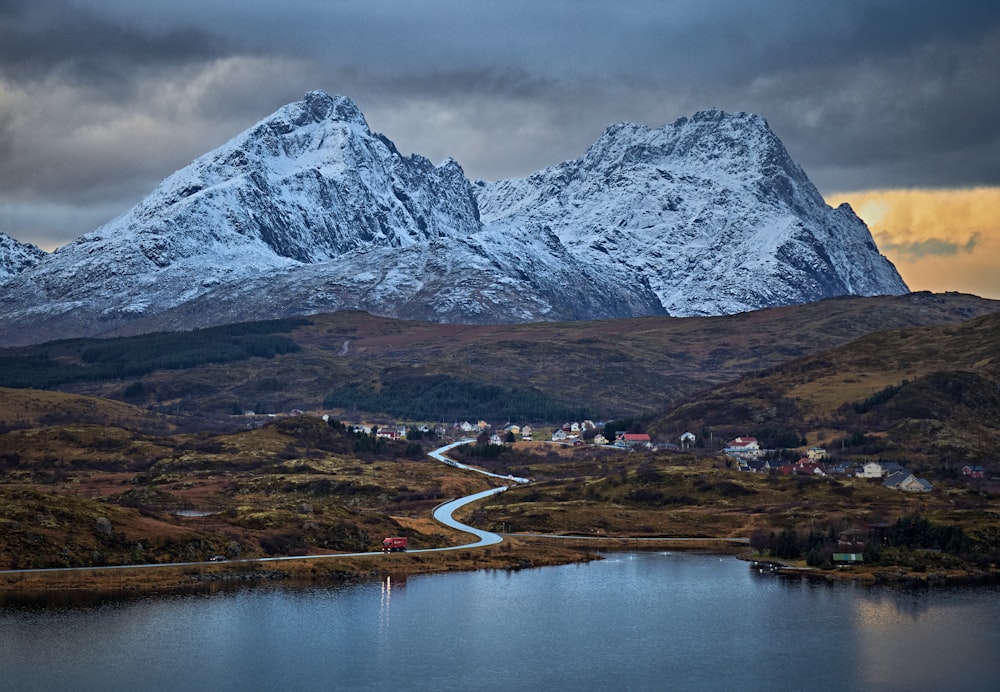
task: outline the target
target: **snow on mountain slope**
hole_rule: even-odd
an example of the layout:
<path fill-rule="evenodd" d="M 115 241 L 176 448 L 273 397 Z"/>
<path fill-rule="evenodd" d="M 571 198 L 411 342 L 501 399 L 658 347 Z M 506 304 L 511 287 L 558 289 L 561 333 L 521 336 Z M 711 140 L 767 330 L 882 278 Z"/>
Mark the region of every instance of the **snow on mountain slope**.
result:
<path fill-rule="evenodd" d="M 52 323 L 52 316 L 74 314 L 72 327 L 93 334 L 112 330 L 138 316 L 158 312 L 193 299 L 219 285 L 234 284 L 268 271 L 328 260 L 361 247 L 404 247 L 450 234 L 468 235 L 479 230 L 478 212 L 470 185 L 459 166 L 451 159 L 437 168 L 420 156 L 403 157 L 387 139 L 371 134 L 358 108 L 346 98 L 312 91 L 304 100 L 284 107 L 272 116 L 164 180 L 143 202 L 108 224 L 62 248 L 31 270 L 21 274 L 16 285 L 8 287 L 10 304 L 18 306 L 9 317 Z"/>
<path fill-rule="evenodd" d="M 649 282 L 664 306 L 673 315 L 723 314 L 844 295 L 902 294 L 908 290 L 891 263 L 879 254 L 867 228 L 847 206 L 831 210 L 760 116 L 710 111 L 655 129 L 633 124 L 610 126 L 584 156 L 520 179 L 476 183 L 482 222 L 549 229 L 583 261 L 621 263 Z"/>
<path fill-rule="evenodd" d="M 277 270 L 231 285 L 222 285 L 193 300 L 157 314 L 139 317 L 118 332 L 124 334 L 196 328 L 220 323 L 220 314 L 229 322 L 353 309 L 414 320 L 460 323 L 505 323 L 550 320 L 594 319 L 665 314 L 654 292 L 617 267 L 599 271 L 566 256 L 565 249 L 552 234 L 529 234 L 519 228 L 493 228 L 462 238 L 434 238 L 425 245 L 413 245 L 402 248 L 373 248 L 346 253 L 335 261 Z"/>
<path fill-rule="evenodd" d="M 33 245 L 20 242 L 5 233 L 0 232 L 0 283 L 5 281 L 38 264 L 48 254 Z"/>
<path fill-rule="evenodd" d="M 312 92 L 165 179 L 143 202 L 111 222 L 34 263 L 23 264 L 3 285 L 1 344 L 32 343 L 57 338 L 176 329 L 351 308 L 388 316 L 448 322 L 500 323 L 674 314 L 721 314 L 846 294 L 904 293 L 907 289 L 891 264 L 877 252 L 868 230 L 847 207 L 831 210 L 759 116 L 703 112 L 659 129 L 627 124 L 611 126 L 583 157 L 521 179 L 472 185 L 454 160 L 435 166 L 419 155 L 402 156 L 387 138 L 371 133 L 357 106 L 344 97 Z"/>

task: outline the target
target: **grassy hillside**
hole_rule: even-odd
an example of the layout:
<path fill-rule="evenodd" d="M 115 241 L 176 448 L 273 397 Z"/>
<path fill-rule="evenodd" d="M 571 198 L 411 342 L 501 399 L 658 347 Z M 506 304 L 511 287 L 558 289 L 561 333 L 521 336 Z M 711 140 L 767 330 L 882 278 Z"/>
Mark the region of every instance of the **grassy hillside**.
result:
<path fill-rule="evenodd" d="M 432 507 L 443 500 L 484 488 L 484 481 L 427 459 L 418 448 L 355 434 L 312 417 L 287 418 L 261 428 L 228 434 L 144 434 L 112 424 L 64 423 L 6 430 L 0 436 L 0 568 L 53 567 L 198 560 L 220 553 L 230 558 L 376 549 L 384 535 L 405 532 L 417 546 L 439 546 L 454 540 L 452 534 L 429 520 Z M 82 405 L 82 397 L 47 393 L 51 404 Z M 113 412 L 120 404 L 92 401 L 94 408 Z"/>
<path fill-rule="evenodd" d="M 846 298 L 730 316 L 706 318 L 648 318 L 605 321 L 494 326 L 448 325 L 392 320 L 354 312 L 131 338 L 54 342 L 31 348 L 0 350 L 0 386 L 58 389 L 124 401 L 162 412 L 206 418 L 252 410 L 261 413 L 328 410 L 351 419 L 380 416 L 446 421 L 477 417 L 540 421 L 655 414 L 710 386 L 728 382 L 745 374 L 838 346 L 878 329 L 953 323 L 998 310 L 1000 303 L 965 295 L 920 293 L 897 297 Z"/>
<path fill-rule="evenodd" d="M 961 324 L 881 331 L 818 355 L 799 359 L 747 376 L 675 408 L 650 426 L 663 436 L 675 430 L 711 430 L 721 439 L 734 434 L 759 434 L 763 439 L 787 433 L 858 456 L 901 458 L 920 467 L 960 468 L 965 463 L 994 465 L 1000 437 L 1000 314 L 990 314 Z"/>
<path fill-rule="evenodd" d="M 0 387 L 0 432 L 16 429 L 51 426 L 63 424 L 87 424 L 116 426 L 123 429 L 159 433 L 165 433 L 177 430 L 178 420 L 118 401 L 35 389 L 16 389 Z"/>

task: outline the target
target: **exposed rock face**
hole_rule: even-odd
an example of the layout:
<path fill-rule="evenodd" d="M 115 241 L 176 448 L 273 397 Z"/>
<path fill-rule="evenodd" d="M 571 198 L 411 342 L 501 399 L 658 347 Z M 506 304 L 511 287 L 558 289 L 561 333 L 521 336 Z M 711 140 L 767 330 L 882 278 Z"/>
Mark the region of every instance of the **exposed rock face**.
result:
<path fill-rule="evenodd" d="M 7 274 L 0 316 L 11 327 L 0 338 L 5 345 L 57 338 L 186 328 L 350 308 L 384 315 L 436 321 L 499 323 L 673 314 L 720 314 L 849 294 L 894 294 L 908 291 L 891 264 L 879 254 L 866 227 L 847 207 L 831 210 L 759 116 L 710 112 L 657 129 L 628 124 L 611 126 L 583 157 L 518 180 L 471 184 L 453 159 L 436 167 L 420 155 L 402 156 L 387 138 L 371 133 L 362 114 L 349 99 L 313 91 L 163 181 L 146 200 L 113 221 L 49 255 L 30 255 Z M 9 255 L 0 237 L 0 282 Z"/>
<path fill-rule="evenodd" d="M 48 254 L 34 245 L 22 243 L 0 231 L 0 283 L 5 281 L 38 264 Z"/>

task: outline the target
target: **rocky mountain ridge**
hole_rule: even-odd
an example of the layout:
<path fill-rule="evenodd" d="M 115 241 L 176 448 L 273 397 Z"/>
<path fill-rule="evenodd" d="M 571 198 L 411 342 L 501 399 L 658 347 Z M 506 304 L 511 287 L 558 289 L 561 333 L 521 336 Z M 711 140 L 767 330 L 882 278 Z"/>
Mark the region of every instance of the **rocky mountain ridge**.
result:
<path fill-rule="evenodd" d="M 628 123 L 610 126 L 584 156 L 520 179 L 478 184 L 477 194 L 483 221 L 549 229 L 589 262 L 604 262 L 611 256 L 648 281 L 668 313 L 679 316 L 728 314 L 770 306 L 814 301 L 838 295 L 902 294 L 908 290 L 891 263 L 879 254 L 866 226 L 847 205 L 832 210 L 760 116 L 706 111 L 656 129 Z"/>
<path fill-rule="evenodd" d="M 17 275 L 34 266 L 48 255 L 45 252 L 34 245 L 23 243 L 0 231 L 0 282 Z"/>
<path fill-rule="evenodd" d="M 313 91 L 164 180 L 143 202 L 111 222 L 30 265 L 22 262 L 1 285 L 0 318 L 12 326 L 0 339 L 3 344 L 35 343 L 52 338 L 134 333 L 348 309 L 437 322 L 506 323 L 654 315 L 724 314 L 839 295 L 899 294 L 908 291 L 891 264 L 879 254 L 865 225 L 846 207 L 831 211 L 759 116 L 706 112 L 658 129 L 628 124 L 613 126 L 582 157 L 519 180 L 472 184 L 453 159 L 436 166 L 418 155 L 403 156 L 386 137 L 372 133 L 358 107 L 345 97 Z"/>

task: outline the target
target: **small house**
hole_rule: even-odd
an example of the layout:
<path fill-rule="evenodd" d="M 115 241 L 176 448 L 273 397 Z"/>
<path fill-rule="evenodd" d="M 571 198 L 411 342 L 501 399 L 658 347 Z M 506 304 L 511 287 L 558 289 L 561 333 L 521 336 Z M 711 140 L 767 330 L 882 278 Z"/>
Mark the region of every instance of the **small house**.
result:
<path fill-rule="evenodd" d="M 861 471 L 857 476 L 861 478 L 882 478 L 883 472 L 881 465 L 878 462 L 870 461 L 863 464 Z"/>
<path fill-rule="evenodd" d="M 651 440 L 649 435 L 645 433 L 625 433 L 623 436 L 624 445 L 631 448 L 644 447 L 648 448 L 651 447 Z"/>
<path fill-rule="evenodd" d="M 756 438 L 740 436 L 735 438 L 727 443 L 727 445 L 723 452 L 731 456 L 739 458 L 757 458 L 763 455 L 763 453 Z"/>
<path fill-rule="evenodd" d="M 765 460 L 757 459 L 750 459 L 745 461 L 741 460 L 740 469 L 746 471 L 756 473 L 767 473 L 770 468 Z"/>
<path fill-rule="evenodd" d="M 818 462 L 811 460 L 807 457 L 802 457 L 794 465 L 796 475 L 803 475 L 826 476 L 827 474 L 824 465 Z"/>
<path fill-rule="evenodd" d="M 931 483 L 923 479 L 918 478 L 908 471 L 902 470 L 893 473 L 887 477 L 883 484 L 887 488 L 895 489 L 907 492 L 931 492 L 933 488 Z"/>

